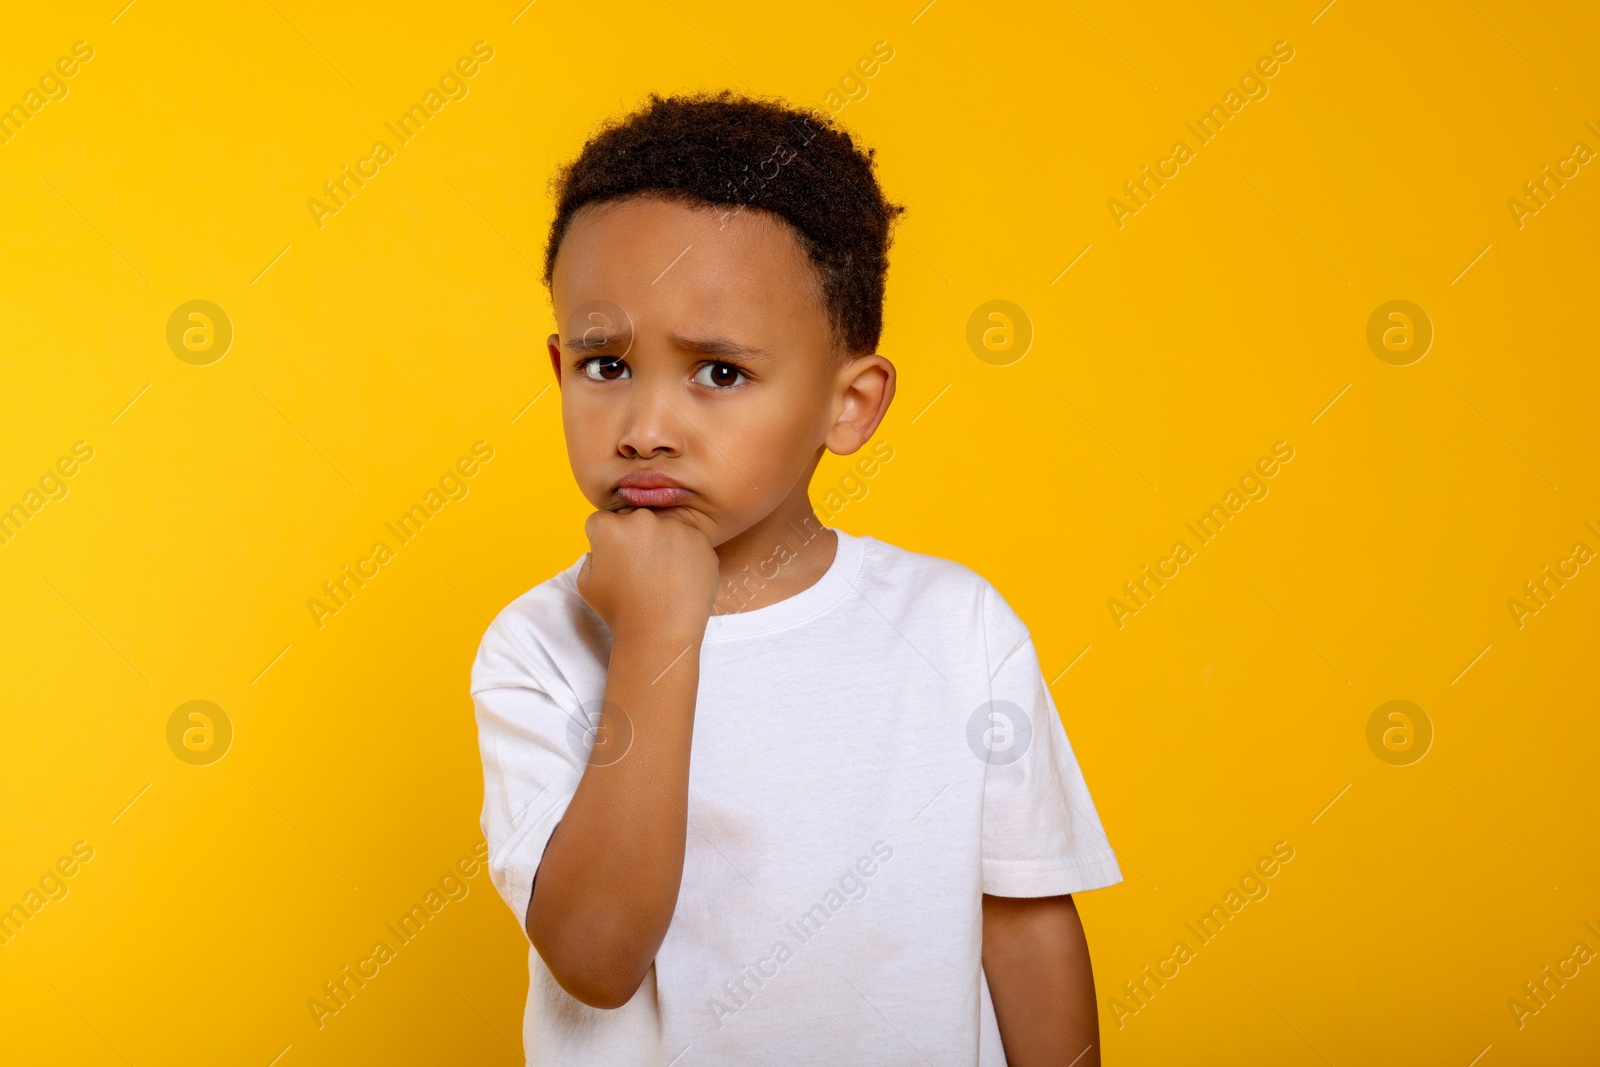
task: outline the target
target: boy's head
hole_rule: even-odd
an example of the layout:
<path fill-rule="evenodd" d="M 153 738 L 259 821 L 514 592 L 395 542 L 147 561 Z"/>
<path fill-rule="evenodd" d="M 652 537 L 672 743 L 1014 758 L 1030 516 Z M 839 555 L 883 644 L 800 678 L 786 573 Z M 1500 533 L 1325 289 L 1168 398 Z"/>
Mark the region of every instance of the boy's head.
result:
<path fill-rule="evenodd" d="M 568 454 L 581 491 L 599 509 L 655 506 L 699 528 L 718 546 L 759 525 L 809 514 L 806 486 L 824 449 L 849 455 L 870 439 L 893 397 L 895 368 L 877 353 L 891 222 L 904 209 L 885 200 L 873 174 L 871 155 L 823 117 L 723 90 L 719 94 L 649 99 L 648 105 L 599 131 L 554 179 L 557 208 L 545 255 L 545 272 L 560 331 L 547 339 L 551 362 L 560 383 Z"/>

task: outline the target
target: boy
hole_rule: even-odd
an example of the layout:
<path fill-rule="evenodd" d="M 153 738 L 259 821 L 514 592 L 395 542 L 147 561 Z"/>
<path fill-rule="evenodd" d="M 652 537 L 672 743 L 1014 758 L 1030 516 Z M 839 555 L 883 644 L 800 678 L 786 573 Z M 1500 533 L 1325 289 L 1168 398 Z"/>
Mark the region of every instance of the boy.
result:
<path fill-rule="evenodd" d="M 961 565 L 822 526 L 806 494 L 823 450 L 853 455 L 871 440 L 895 393 L 895 367 L 878 353 L 891 216 L 866 154 L 826 119 L 726 92 L 661 99 L 597 134 L 560 174 L 544 270 L 561 332 L 548 337 L 572 472 L 595 511 L 585 523 L 590 552 L 504 608 L 484 636 L 471 675 L 485 776 L 483 817 L 491 877 L 530 941 L 525 1051 L 531 1065 L 942 1064 L 1023 1067 L 1099 1063 L 1097 1020 L 1087 946 L 1070 894 L 1122 880 L 1042 675 L 1028 630 L 988 582 Z"/>

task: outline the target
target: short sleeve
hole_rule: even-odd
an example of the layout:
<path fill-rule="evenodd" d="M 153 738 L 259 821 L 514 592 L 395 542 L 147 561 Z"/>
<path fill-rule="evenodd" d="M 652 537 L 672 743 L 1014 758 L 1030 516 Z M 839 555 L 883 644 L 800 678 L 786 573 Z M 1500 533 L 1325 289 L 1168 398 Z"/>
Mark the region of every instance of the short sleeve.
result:
<path fill-rule="evenodd" d="M 1035 897 L 1074 893 L 1117 884 L 1123 878 L 1041 670 L 1030 633 L 998 593 L 989 587 L 986 591 L 986 638 L 992 674 L 987 741 L 979 751 L 987 753 L 982 830 L 982 892 L 998 896 Z"/>
<path fill-rule="evenodd" d="M 561 707 L 497 619 L 485 635 L 472 670 L 472 687 L 484 778 L 484 799 L 480 823 L 488 845 L 488 865 L 491 881 L 514 914 L 525 938 L 527 913 L 535 876 L 552 832 L 565 813 L 582 776 L 587 756 L 573 743 L 584 735 L 574 715 Z"/>

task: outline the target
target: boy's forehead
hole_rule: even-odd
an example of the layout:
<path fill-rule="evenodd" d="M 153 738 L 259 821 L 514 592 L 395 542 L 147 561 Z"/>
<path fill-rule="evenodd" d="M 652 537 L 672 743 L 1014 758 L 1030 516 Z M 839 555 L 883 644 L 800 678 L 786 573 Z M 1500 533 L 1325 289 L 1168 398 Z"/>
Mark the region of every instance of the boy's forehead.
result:
<path fill-rule="evenodd" d="M 560 247 L 551 284 L 558 309 L 569 311 L 599 301 L 617 304 L 631 316 L 691 322 L 717 320 L 730 327 L 794 329 L 796 319 L 821 313 L 815 274 L 795 232 L 784 221 L 762 212 L 730 206 L 689 205 L 648 196 L 587 206 L 575 214 Z"/>

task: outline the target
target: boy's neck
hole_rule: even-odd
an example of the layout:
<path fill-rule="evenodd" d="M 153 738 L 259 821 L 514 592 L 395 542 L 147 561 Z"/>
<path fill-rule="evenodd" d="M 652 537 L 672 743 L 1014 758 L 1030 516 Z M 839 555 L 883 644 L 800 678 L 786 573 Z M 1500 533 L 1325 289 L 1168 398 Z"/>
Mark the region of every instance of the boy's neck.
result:
<path fill-rule="evenodd" d="M 817 519 L 806 494 L 802 492 L 746 531 L 718 546 L 720 579 L 719 592 L 712 614 L 726 614 L 751 610 L 784 600 L 815 584 L 832 565 L 839 539 Z"/>

